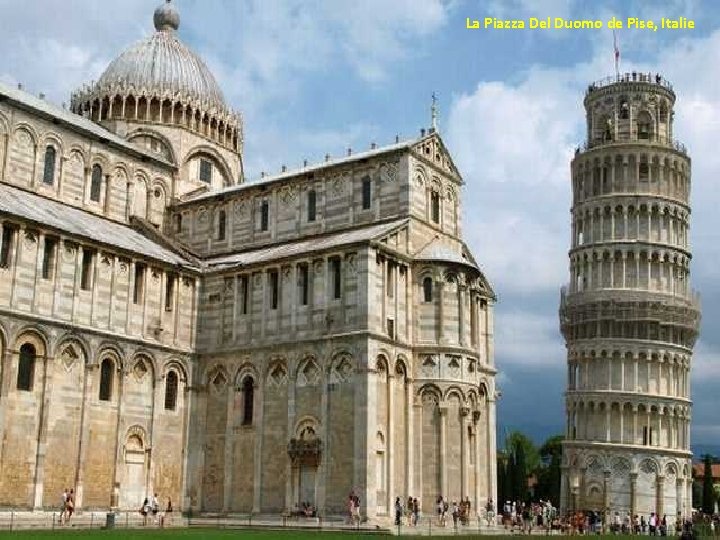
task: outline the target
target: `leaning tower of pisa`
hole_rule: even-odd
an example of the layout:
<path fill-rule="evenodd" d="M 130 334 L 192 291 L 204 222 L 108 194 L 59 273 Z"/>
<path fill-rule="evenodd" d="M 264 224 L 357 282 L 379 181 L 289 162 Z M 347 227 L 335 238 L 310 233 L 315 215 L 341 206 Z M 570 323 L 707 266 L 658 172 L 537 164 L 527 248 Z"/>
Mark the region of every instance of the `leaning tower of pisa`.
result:
<path fill-rule="evenodd" d="M 689 512 L 691 503 L 690 400 L 690 372 L 692 351 L 699 330 L 699 298 L 689 285 L 690 248 L 688 241 L 689 218 L 690 160 L 685 148 L 673 138 L 673 109 L 676 97 L 670 83 L 657 74 L 629 73 L 589 85 L 584 100 L 587 123 L 587 142 L 577 150 L 571 164 L 573 199 L 571 212 L 570 283 L 561 292 L 560 322 L 567 349 L 568 378 L 566 398 L 567 430 L 563 448 L 561 507 L 562 512 L 595 510 L 611 517 L 666 515 L 670 524 Z"/>

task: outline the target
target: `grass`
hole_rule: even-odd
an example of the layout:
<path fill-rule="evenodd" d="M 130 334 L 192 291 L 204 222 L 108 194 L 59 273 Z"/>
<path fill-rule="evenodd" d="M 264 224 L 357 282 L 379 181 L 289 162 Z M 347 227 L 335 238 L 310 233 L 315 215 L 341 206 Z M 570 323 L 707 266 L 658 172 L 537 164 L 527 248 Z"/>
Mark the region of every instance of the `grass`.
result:
<path fill-rule="evenodd" d="M 298 531 L 265 531 L 234 529 L 174 529 L 158 530 L 116 529 L 111 531 L 97 530 L 85 530 L 57 529 L 53 531 L 43 530 L 0 531 L 0 538 L 17 540 L 53 538 L 55 540 L 113 540 L 117 539 L 130 540 L 142 540 L 180 538 L 186 540 L 200 540 L 245 539 L 272 540 L 279 539 L 306 540 L 347 540 L 351 538 L 376 538 L 384 535 L 346 532 Z M 624 540 L 638 537 L 614 535 L 592 535 L 593 540 Z M 481 535 L 482 540 L 506 539 L 511 535 L 499 536 Z M 423 538 L 472 538 L 471 534 L 460 536 L 436 536 Z M 399 539 L 422 538 L 419 536 L 408 536 L 402 535 Z M 555 536 L 550 538 L 559 538 Z"/>

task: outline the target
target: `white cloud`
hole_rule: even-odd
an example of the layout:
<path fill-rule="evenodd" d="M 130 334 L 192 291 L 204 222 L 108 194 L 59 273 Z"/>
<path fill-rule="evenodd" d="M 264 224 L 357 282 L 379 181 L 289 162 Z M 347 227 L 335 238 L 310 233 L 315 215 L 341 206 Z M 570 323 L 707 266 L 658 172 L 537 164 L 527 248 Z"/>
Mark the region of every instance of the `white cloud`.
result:
<path fill-rule="evenodd" d="M 558 320 L 554 313 L 540 315 L 518 309 L 509 309 L 498 312 L 495 319 L 495 341 L 496 355 L 502 355 L 502 362 L 499 367 L 510 364 L 514 365 L 538 367 L 543 366 L 554 366 L 565 365 L 565 350 L 557 337 L 559 333 L 558 326 Z"/>

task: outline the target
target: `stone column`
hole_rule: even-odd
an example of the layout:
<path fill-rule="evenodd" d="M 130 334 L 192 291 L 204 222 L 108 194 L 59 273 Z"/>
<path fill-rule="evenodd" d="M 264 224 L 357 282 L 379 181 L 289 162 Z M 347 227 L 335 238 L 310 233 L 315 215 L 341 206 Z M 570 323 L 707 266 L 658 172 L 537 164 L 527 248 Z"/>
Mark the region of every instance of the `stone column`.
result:
<path fill-rule="evenodd" d="M 460 439 L 461 451 L 460 455 L 461 461 L 460 473 L 461 479 L 461 490 L 460 497 L 463 501 L 465 496 L 469 496 L 468 490 L 469 470 L 469 455 L 467 431 L 469 408 L 467 407 L 461 407 L 459 412 L 460 414 Z M 477 506 L 477 500 L 473 502 Z"/>
<path fill-rule="evenodd" d="M 611 473 L 610 471 L 604 471 L 603 476 L 603 511 L 606 518 L 605 522 L 607 526 L 611 514 L 610 511 L 610 495 Z"/>
<path fill-rule="evenodd" d="M 262 377 L 253 378 L 254 382 L 254 391 L 253 414 L 252 424 L 255 438 L 254 443 L 254 477 L 253 512 L 257 513 L 261 512 L 261 496 L 263 488 L 263 448 L 264 428 L 265 424 L 264 419 L 264 385 L 262 382 Z"/>
<path fill-rule="evenodd" d="M 49 351 L 45 350 L 43 361 L 43 378 L 41 398 L 39 410 L 39 433 L 37 445 L 35 464 L 34 491 L 34 509 L 41 509 L 43 506 L 44 482 L 45 470 L 45 458 L 47 446 L 48 428 L 48 418 L 51 401 L 51 392 L 54 367 L 54 358 L 48 355 Z"/>
<path fill-rule="evenodd" d="M 630 475 L 630 513 L 631 517 L 635 516 L 637 512 L 637 472 L 631 472 Z"/>
<path fill-rule="evenodd" d="M 404 382 L 405 391 L 406 419 L 405 447 L 406 453 L 406 468 L 405 497 L 413 496 L 414 486 L 414 480 L 413 476 L 414 466 L 414 449 L 417 442 L 413 440 L 414 434 L 413 424 L 414 420 L 413 396 L 410 370 L 412 366 L 408 365 L 407 368 L 406 380 Z"/>
<path fill-rule="evenodd" d="M 295 400 L 296 380 L 293 374 L 296 373 L 297 361 L 292 361 L 288 358 L 287 370 L 288 368 L 287 381 L 288 404 L 287 415 L 287 443 L 295 437 Z M 289 510 L 293 508 L 296 501 L 294 490 L 294 466 L 288 454 L 285 469 L 286 488 L 285 497 L 285 509 Z M 310 268 L 313 262 L 309 262 Z"/>
<path fill-rule="evenodd" d="M 443 497 L 447 497 L 448 492 L 446 463 L 447 447 L 447 418 L 448 410 L 447 405 L 443 403 L 443 404 L 439 406 L 440 422 L 440 462 L 439 466 L 440 470 L 440 483 L 441 493 Z"/>
<path fill-rule="evenodd" d="M 394 385 L 395 377 L 390 365 L 388 365 L 387 379 L 386 383 L 388 412 L 388 423 L 385 441 L 385 454 L 387 462 L 385 473 L 386 477 L 386 507 L 388 515 L 391 515 L 394 510 L 394 501 L 395 491 L 394 472 L 395 468 L 394 449 L 395 417 L 395 398 Z"/>
<path fill-rule="evenodd" d="M 235 449 L 235 444 L 238 430 L 235 424 L 234 406 L 238 392 L 237 381 L 231 380 L 227 383 L 226 406 L 226 415 L 225 438 L 224 457 L 223 461 L 224 465 L 223 484 L 223 512 L 229 512 L 232 508 L 232 503 L 235 465 L 234 461 Z M 253 480 L 253 486 L 257 486 L 257 479 L 254 475 Z M 255 509 L 253 505 L 253 513 Z"/>
<path fill-rule="evenodd" d="M 663 474 L 658 474 L 657 478 L 656 487 L 656 505 L 655 512 L 658 520 L 662 519 L 664 512 L 664 482 L 665 478 Z"/>

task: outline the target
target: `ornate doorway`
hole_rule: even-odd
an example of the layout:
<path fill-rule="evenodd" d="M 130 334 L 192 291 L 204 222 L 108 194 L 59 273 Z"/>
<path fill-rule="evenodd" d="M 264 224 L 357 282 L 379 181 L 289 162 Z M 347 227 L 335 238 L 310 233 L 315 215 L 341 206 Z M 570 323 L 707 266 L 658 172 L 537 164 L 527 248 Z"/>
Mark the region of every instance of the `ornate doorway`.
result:
<path fill-rule="evenodd" d="M 120 487 L 120 498 L 119 505 L 121 509 L 138 509 L 147 495 L 146 484 L 147 461 L 146 460 L 147 455 L 145 449 L 143 428 L 135 427 L 129 430 L 124 447 L 124 456 L 123 475 Z"/>
<path fill-rule="evenodd" d="M 305 505 L 317 508 L 316 492 L 317 488 L 317 473 L 320 462 L 321 448 L 321 441 L 317 439 L 314 425 L 306 424 L 299 428 L 298 437 L 291 440 L 288 446 L 288 452 L 292 467 L 292 482 L 293 504 L 297 504 L 299 509 L 303 509 Z"/>

